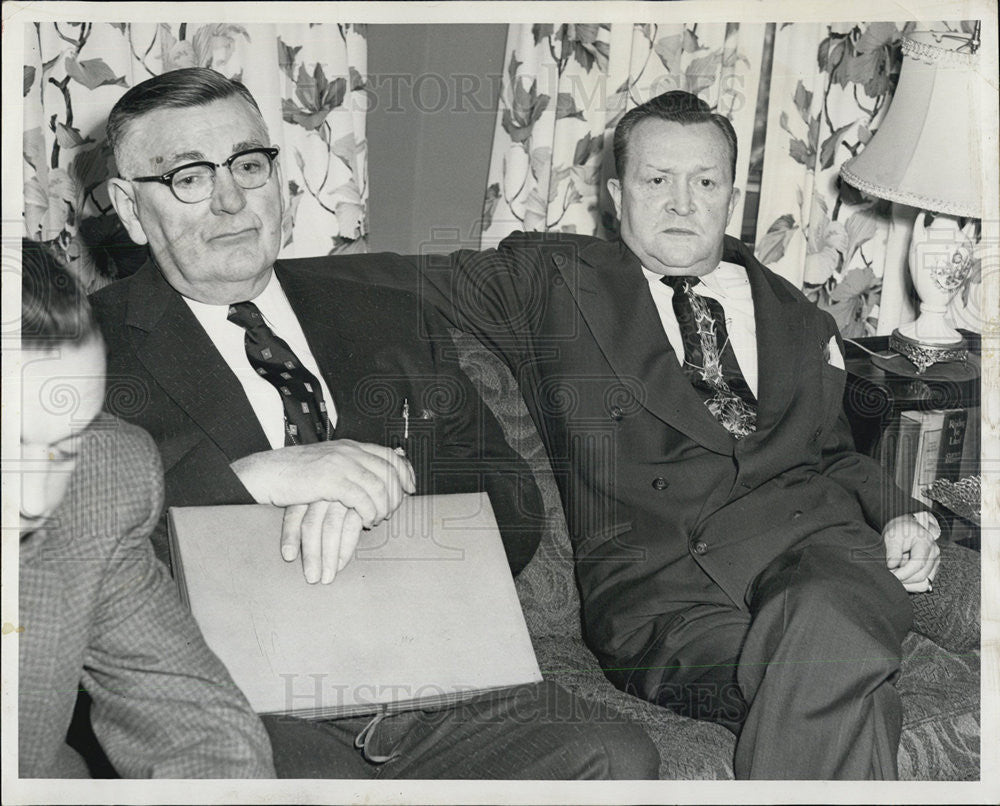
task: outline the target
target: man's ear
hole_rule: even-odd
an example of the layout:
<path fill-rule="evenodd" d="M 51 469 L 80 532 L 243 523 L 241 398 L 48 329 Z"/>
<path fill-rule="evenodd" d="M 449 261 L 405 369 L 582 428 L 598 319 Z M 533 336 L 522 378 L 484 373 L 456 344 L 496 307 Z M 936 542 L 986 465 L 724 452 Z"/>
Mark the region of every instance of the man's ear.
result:
<path fill-rule="evenodd" d="M 736 207 L 741 197 L 741 193 L 739 189 L 734 187 L 731 196 L 728 207 L 727 224 L 728 225 Z"/>
<path fill-rule="evenodd" d="M 294 222 L 292 215 L 292 206 L 288 188 L 284 183 L 280 161 L 276 160 L 274 169 L 277 176 L 279 200 L 280 204 L 280 237 L 279 252 L 290 238 Z"/>
<path fill-rule="evenodd" d="M 108 182 L 108 190 L 110 199 L 115 210 L 131 238 L 136 244 L 143 245 L 147 244 L 148 240 L 139 220 L 135 190 L 131 182 L 118 178 L 110 178 Z"/>
<path fill-rule="evenodd" d="M 615 207 L 615 212 L 620 221 L 622 215 L 621 208 L 622 195 L 620 182 L 618 178 L 613 177 L 608 179 L 607 184 L 607 189 Z"/>
<path fill-rule="evenodd" d="M 288 189 L 284 182 L 280 158 L 275 160 L 275 169 L 277 176 L 277 180 L 279 188 L 279 195 L 281 202 L 281 211 L 283 217 L 287 209 L 285 208 L 291 206 L 286 196 Z"/>

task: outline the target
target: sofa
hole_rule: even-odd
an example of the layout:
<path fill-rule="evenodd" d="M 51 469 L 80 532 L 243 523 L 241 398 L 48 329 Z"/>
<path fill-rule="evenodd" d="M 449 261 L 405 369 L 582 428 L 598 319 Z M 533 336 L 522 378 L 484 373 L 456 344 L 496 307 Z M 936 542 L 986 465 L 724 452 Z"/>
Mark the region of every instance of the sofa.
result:
<path fill-rule="evenodd" d="M 733 735 L 721 726 L 684 717 L 619 691 L 605 678 L 596 659 L 582 640 L 579 596 L 574 576 L 571 547 L 556 487 L 544 449 L 508 369 L 471 336 L 453 332 L 461 363 L 499 420 L 511 445 L 529 462 L 541 488 L 548 516 L 547 528 L 537 553 L 515 582 L 542 675 L 591 700 L 605 702 L 644 726 L 661 753 L 660 779 L 732 779 Z M 913 595 L 916 629 L 905 638 L 902 674 L 896 685 L 902 696 L 904 723 L 898 758 L 899 775 L 902 780 L 979 780 L 980 750 L 979 554 L 961 546 L 943 545 L 941 564 L 932 593 Z"/>

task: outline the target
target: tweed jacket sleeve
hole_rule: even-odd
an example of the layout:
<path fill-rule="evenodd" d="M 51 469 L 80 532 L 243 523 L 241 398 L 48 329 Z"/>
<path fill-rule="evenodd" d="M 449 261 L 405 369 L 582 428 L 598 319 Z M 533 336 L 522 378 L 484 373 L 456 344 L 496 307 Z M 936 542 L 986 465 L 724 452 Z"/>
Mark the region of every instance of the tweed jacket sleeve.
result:
<path fill-rule="evenodd" d="M 27 719 L 67 725 L 74 698 L 65 698 L 61 682 L 75 680 L 94 700 L 91 715 L 94 731 L 111 763 L 122 777 L 273 777 L 270 743 L 262 725 L 222 665 L 205 644 L 193 618 L 182 606 L 164 565 L 155 559 L 149 536 L 162 508 L 163 488 L 158 453 L 149 435 L 137 428 L 109 418 L 91 429 L 79 458 L 68 499 L 60 508 L 56 525 L 26 565 L 22 557 L 22 581 L 33 580 L 22 593 L 21 607 L 28 625 L 59 639 L 42 654 L 24 646 L 21 668 L 21 706 L 30 712 L 21 715 L 22 733 Z M 54 775 L 44 762 L 60 754 L 22 746 L 22 774 Z M 47 734 L 54 745 L 66 733 L 64 728 Z M 45 663 L 63 669 L 59 677 L 50 676 Z M 41 751 L 41 766 L 24 762 Z"/>

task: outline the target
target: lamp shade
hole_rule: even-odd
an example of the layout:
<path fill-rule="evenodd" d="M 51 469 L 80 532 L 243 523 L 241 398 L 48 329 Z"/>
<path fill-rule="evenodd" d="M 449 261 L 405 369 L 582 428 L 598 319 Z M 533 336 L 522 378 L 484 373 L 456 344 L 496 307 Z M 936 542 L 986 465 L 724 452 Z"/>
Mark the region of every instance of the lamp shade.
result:
<path fill-rule="evenodd" d="M 939 46 L 931 34 L 915 32 L 902 40 L 903 62 L 898 86 L 880 127 L 862 152 L 842 165 L 840 172 L 842 178 L 868 195 L 943 214 L 976 218 L 981 217 L 981 154 L 977 121 L 978 95 L 976 56 Z"/>

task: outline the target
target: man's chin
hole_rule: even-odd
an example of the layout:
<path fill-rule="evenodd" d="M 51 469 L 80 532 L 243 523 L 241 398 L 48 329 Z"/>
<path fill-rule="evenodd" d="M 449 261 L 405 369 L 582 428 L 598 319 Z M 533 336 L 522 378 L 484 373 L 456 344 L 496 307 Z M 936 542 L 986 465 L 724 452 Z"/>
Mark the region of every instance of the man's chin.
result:
<path fill-rule="evenodd" d="M 695 254 L 688 250 L 668 249 L 661 249 L 656 253 L 655 257 L 663 269 L 669 269 L 669 274 L 684 275 L 698 275 L 706 271 Z"/>
<path fill-rule="evenodd" d="M 214 252 L 223 265 L 231 266 L 233 269 L 265 266 L 269 268 L 273 263 L 280 247 L 280 241 L 267 237 L 263 237 L 259 231 L 251 231 L 224 238 L 216 238 L 211 242 Z"/>
<path fill-rule="evenodd" d="M 675 239 L 665 236 L 656 243 L 658 249 L 654 256 L 665 269 L 669 269 L 670 274 L 694 276 L 702 276 L 711 272 L 717 267 L 721 258 L 721 249 L 718 254 L 706 255 L 703 249 L 696 249 L 695 245 L 677 244 Z"/>
<path fill-rule="evenodd" d="M 253 243 L 241 247 L 224 249 L 220 255 L 219 264 L 224 267 L 225 276 L 235 282 L 242 282 L 251 281 L 269 274 L 274 262 L 267 252 L 259 248 L 257 244 Z"/>

